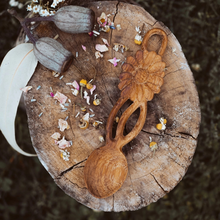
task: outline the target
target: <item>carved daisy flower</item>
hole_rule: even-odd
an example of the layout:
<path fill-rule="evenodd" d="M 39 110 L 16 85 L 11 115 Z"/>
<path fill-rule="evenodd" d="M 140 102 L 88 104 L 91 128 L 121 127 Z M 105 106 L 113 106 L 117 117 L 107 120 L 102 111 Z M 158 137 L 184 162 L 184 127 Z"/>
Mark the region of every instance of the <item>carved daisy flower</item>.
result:
<path fill-rule="evenodd" d="M 123 91 L 121 95 L 129 97 L 133 102 L 136 98 L 139 101 L 146 99 L 149 101 L 153 99 L 154 94 L 160 93 L 160 87 L 162 86 L 163 82 L 165 63 L 161 61 L 162 59 L 160 55 L 153 51 L 149 52 L 146 50 L 142 51 L 140 50 L 136 52 L 135 58 L 129 56 L 126 61 L 122 66 L 122 72 L 120 76 L 120 82 L 118 86 L 119 89 Z"/>

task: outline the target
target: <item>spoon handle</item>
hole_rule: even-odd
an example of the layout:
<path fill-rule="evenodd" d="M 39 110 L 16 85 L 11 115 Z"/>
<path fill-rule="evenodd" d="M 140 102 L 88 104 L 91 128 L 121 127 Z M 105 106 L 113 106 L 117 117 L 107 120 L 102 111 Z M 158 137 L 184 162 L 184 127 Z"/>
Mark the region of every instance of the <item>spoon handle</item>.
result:
<path fill-rule="evenodd" d="M 115 142 L 114 146 L 122 151 L 122 147 L 128 143 L 138 135 L 138 134 L 141 130 L 145 122 L 145 120 L 147 113 L 147 101 L 141 102 L 140 102 L 136 100 L 125 110 L 120 119 L 117 126 L 116 135 L 114 139 L 112 137 L 112 128 L 115 117 L 117 113 L 122 106 L 129 98 L 130 97 L 125 97 L 121 96 L 113 108 L 109 116 L 107 123 L 106 130 L 107 130 L 106 143 L 108 144 L 111 142 Z M 140 106 L 140 114 L 137 122 L 132 131 L 125 136 L 123 134 L 124 129 L 126 123 L 129 118 Z"/>

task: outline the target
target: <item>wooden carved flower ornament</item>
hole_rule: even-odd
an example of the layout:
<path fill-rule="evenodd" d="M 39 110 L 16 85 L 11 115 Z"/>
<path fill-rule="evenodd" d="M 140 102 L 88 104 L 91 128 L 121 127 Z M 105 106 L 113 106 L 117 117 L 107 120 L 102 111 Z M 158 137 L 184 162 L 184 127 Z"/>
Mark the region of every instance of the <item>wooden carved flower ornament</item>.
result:
<path fill-rule="evenodd" d="M 165 64 L 162 60 L 162 56 L 164 53 L 167 46 L 167 35 L 163 30 L 155 28 L 146 33 L 142 43 L 142 49 L 136 52 L 135 58 L 129 56 L 125 64 L 122 65 L 122 72 L 120 76 L 120 82 L 118 87 L 121 91 L 120 97 L 111 111 L 107 122 L 106 131 L 107 131 L 106 138 L 106 145 L 95 150 L 92 153 L 89 157 L 84 168 L 84 176 L 86 185 L 90 193 L 97 198 L 105 198 L 115 193 L 122 185 L 126 178 L 128 170 L 127 161 L 122 151 L 123 146 L 128 143 L 136 137 L 144 126 L 147 112 L 147 101 L 152 101 L 154 94 L 158 94 L 163 83 Z M 140 114 L 137 122 L 132 131 L 125 136 L 123 134 L 124 128 L 127 121 L 134 111 L 140 107 Z M 156 34 L 162 36 L 162 43 L 157 55 L 155 51 L 148 52 L 147 47 L 148 41 L 151 36 Z M 112 137 L 112 126 L 117 113 L 124 103 L 129 99 L 133 102 L 123 113 L 118 123 L 115 138 Z"/>

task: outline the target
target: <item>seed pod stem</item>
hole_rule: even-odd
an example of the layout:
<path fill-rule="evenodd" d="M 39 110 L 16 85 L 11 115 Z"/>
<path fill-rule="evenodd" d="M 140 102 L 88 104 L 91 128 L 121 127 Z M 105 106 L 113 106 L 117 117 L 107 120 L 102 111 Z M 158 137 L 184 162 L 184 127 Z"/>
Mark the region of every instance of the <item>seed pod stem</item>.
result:
<path fill-rule="evenodd" d="M 9 13 L 19 21 L 26 34 L 33 44 L 35 44 L 37 40 L 30 31 L 27 27 L 26 25 L 27 21 L 27 19 L 21 18 L 14 9 L 9 9 L 7 10 L 8 12 Z M 36 21 L 32 19 L 37 19 L 35 18 L 29 18 L 32 20 L 27 22 L 30 23 L 32 21 Z"/>

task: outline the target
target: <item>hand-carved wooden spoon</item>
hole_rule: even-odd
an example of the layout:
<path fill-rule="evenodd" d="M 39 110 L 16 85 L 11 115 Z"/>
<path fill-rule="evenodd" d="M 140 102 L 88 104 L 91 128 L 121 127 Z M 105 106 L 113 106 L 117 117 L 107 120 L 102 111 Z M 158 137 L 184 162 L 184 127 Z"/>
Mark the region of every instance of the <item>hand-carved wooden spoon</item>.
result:
<path fill-rule="evenodd" d="M 84 168 L 84 176 L 86 185 L 90 193 L 97 198 L 105 198 L 115 193 L 122 185 L 126 178 L 128 170 L 127 161 L 122 151 L 122 147 L 136 137 L 143 127 L 146 118 L 147 110 L 147 101 L 153 100 L 154 93 L 159 93 L 163 82 L 165 63 L 161 61 L 161 57 L 165 51 L 167 44 L 167 35 L 162 29 L 153 29 L 146 33 L 142 43 L 142 50 L 136 51 L 136 59 L 130 56 L 127 59 L 126 63 L 122 65 L 122 72 L 120 76 L 120 82 L 118 86 L 121 91 L 122 89 L 121 95 L 111 112 L 108 119 L 106 129 L 107 133 L 106 138 L 106 145 L 97 149 L 92 152 L 87 161 Z M 126 122 L 134 111 L 140 107 L 140 114 L 137 122 L 131 132 L 124 136 L 123 133 Z M 150 37 L 156 34 L 161 35 L 163 38 L 158 54 L 155 51 L 147 52 L 147 44 Z M 124 111 L 118 123 L 115 138 L 112 138 L 112 126 L 117 113 L 122 106 L 129 98 L 133 103 Z"/>

